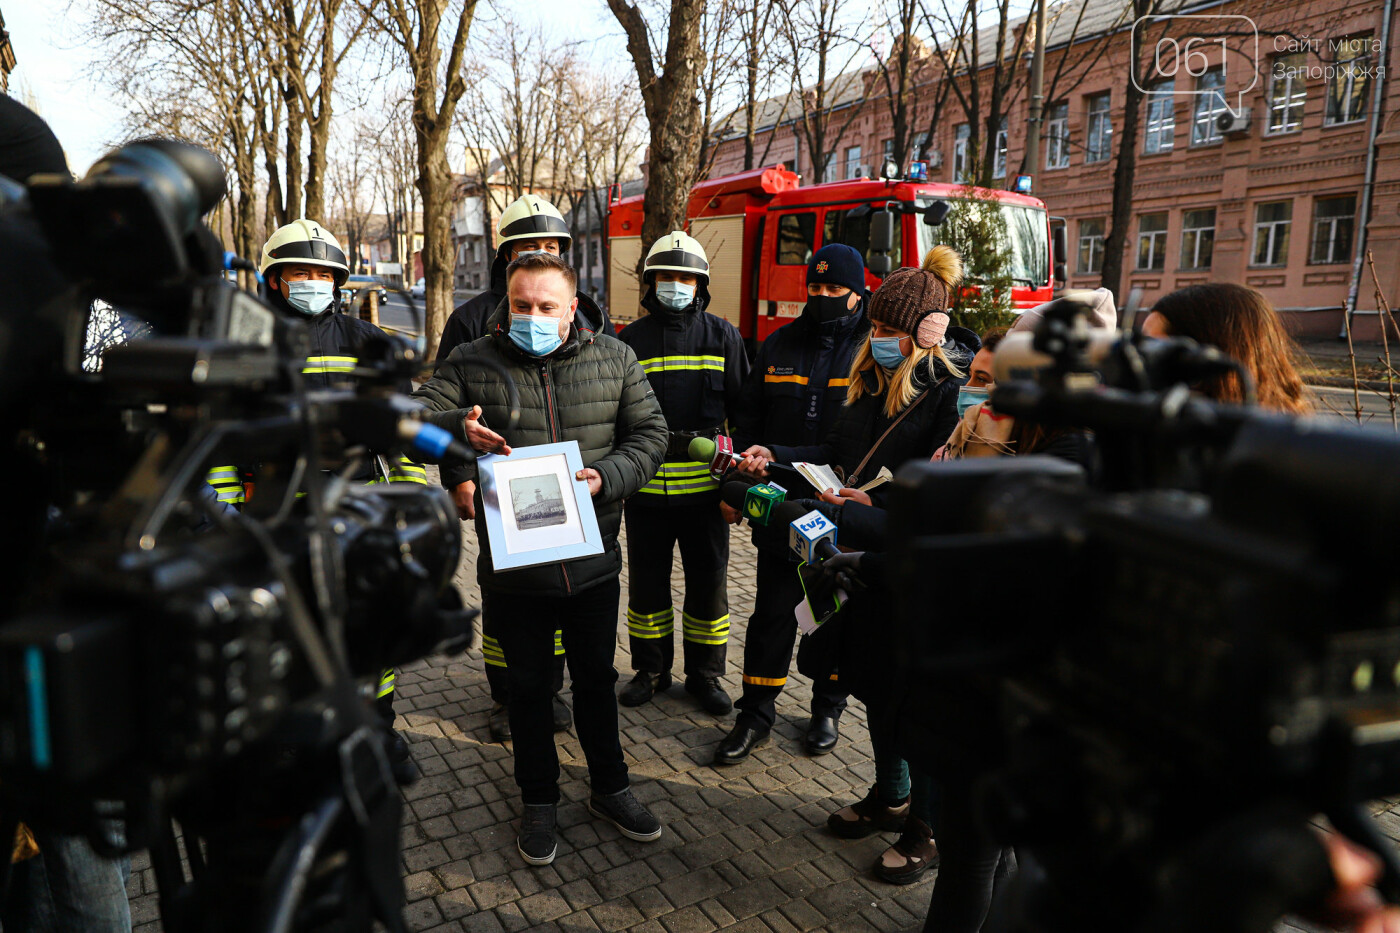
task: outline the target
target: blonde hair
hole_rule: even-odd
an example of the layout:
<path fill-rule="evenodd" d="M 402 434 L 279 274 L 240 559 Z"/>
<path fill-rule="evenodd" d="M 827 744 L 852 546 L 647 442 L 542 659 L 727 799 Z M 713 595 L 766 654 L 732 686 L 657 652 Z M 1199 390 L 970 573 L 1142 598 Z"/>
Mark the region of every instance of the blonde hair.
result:
<path fill-rule="evenodd" d="M 925 386 L 916 386 L 915 376 L 920 364 L 930 357 L 937 358 L 954 378 L 960 378 L 964 372 L 951 361 L 941 346 L 925 349 L 914 346 L 908 357 L 891 373 L 876 363 L 868 338 L 858 351 L 852 363 L 846 405 L 852 405 L 866 393 L 864 372 L 873 369 L 876 386 L 875 396 L 884 395 L 884 412 L 888 418 L 894 418 L 908 406 Z"/>

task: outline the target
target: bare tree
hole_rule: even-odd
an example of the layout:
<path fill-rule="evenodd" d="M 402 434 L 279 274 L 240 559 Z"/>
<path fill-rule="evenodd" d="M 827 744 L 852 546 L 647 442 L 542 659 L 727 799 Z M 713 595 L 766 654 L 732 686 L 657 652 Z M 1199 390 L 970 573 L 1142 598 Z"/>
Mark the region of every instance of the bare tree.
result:
<path fill-rule="evenodd" d="M 884 29 L 892 38 L 892 49 L 888 56 L 882 55 L 875 49 L 876 72 L 884 101 L 890 115 L 894 157 L 898 163 L 910 148 L 913 99 L 917 73 L 928 57 L 927 50 L 914 34 L 919 21 L 920 0 L 890 0 Z"/>
<path fill-rule="evenodd" d="M 705 0 L 671 0 L 663 55 L 654 50 L 648 23 L 639 7 L 624 0 L 607 0 L 610 8 L 625 31 L 628 50 L 636 71 L 650 131 L 648 181 L 643 206 L 642 242 L 649 243 L 684 225 L 690 190 L 697 176 L 702 137 L 708 128 L 703 123 L 698 97 L 700 77 L 706 67 L 698 31 L 705 8 Z M 639 275 L 645 258 L 639 255 L 637 269 Z"/>
<path fill-rule="evenodd" d="M 769 132 L 762 154 L 756 154 L 756 125 L 758 105 L 768 94 L 776 74 L 786 63 L 777 52 L 779 45 L 774 34 L 773 13 L 776 5 L 765 0 L 744 0 L 738 12 L 742 50 L 741 60 L 744 80 L 744 168 L 747 172 L 765 160 L 776 134 Z"/>
<path fill-rule="evenodd" d="M 392 37 L 405 55 L 412 78 L 412 119 L 417 145 L 417 187 L 422 197 L 427 354 L 431 359 L 452 309 L 453 242 L 451 232 L 453 178 L 445 151 L 456 107 L 466 90 L 462 69 L 463 54 L 478 0 L 453 0 L 457 5 L 455 25 L 446 44 L 446 60 L 444 68 L 443 24 L 452 25 L 448 0 L 370 0 L 369 14 L 384 33 Z"/>
<path fill-rule="evenodd" d="M 799 112 L 795 128 L 807 146 L 816 181 L 823 181 L 841 140 L 862 111 L 873 82 L 857 68 L 869 52 L 862 43 L 851 41 L 847 22 L 848 0 L 777 0 L 783 11 L 779 29 L 787 46 L 794 90 L 788 99 L 788 108 L 795 99 Z M 808 66 L 816 69 L 813 81 L 805 86 L 803 79 Z"/>

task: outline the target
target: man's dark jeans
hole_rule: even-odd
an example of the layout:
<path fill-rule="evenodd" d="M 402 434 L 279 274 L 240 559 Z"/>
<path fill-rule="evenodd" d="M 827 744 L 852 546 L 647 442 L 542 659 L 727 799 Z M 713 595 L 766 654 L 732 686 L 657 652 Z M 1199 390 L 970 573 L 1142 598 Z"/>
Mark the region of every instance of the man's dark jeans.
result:
<path fill-rule="evenodd" d="M 570 675 L 576 731 L 588 763 L 592 791 L 596 794 L 616 793 L 628 787 L 628 775 L 620 744 L 615 687 L 618 675 L 614 665 L 621 584 L 616 577 L 569 597 L 543 597 L 497 591 L 483 587 L 483 610 L 500 620 L 498 639 L 508 660 L 509 706 L 516 779 L 525 805 L 558 803 L 559 766 L 553 731 L 554 632 L 561 631 Z"/>

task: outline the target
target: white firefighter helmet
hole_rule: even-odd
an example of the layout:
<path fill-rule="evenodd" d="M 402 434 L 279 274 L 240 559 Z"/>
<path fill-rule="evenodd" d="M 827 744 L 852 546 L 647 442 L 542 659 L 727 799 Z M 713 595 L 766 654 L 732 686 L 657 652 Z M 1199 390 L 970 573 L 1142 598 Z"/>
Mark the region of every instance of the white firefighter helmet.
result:
<path fill-rule="evenodd" d="M 317 222 L 305 219 L 298 219 L 276 230 L 263 247 L 259 272 L 266 278 L 273 267 L 286 263 L 326 267 L 334 270 L 336 287 L 343 286 L 348 277 L 349 271 L 345 254 L 334 236 Z"/>
<path fill-rule="evenodd" d="M 566 255 L 571 247 L 572 239 L 568 226 L 563 216 L 553 204 L 533 194 L 525 194 L 506 207 L 502 214 L 497 227 L 498 250 L 503 248 L 510 242 L 523 239 L 554 238 L 559 240 L 560 255 Z"/>
<path fill-rule="evenodd" d="M 672 231 L 656 241 L 646 257 L 643 273 L 644 282 L 650 284 L 654 279 L 653 272 L 668 271 L 697 275 L 706 286 L 709 280 L 709 265 L 705 249 L 696 239 L 681 231 Z"/>

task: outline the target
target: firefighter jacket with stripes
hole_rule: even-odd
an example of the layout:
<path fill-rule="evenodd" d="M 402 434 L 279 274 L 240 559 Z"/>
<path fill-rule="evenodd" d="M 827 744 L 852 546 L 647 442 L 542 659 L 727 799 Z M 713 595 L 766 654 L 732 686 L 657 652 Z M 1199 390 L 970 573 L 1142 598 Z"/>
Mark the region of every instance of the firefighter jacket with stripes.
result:
<path fill-rule="evenodd" d="M 870 327 L 863 302 L 851 315 L 832 322 L 817 323 L 805 309 L 801 317 L 774 332 L 762 343 L 741 393 L 736 415 L 731 422 L 736 453 L 754 444 L 800 446 L 821 443 L 846 399 L 852 361 L 862 342 L 867 339 Z"/>
<path fill-rule="evenodd" d="M 358 360 L 359 348 L 383 334 L 375 325 L 333 310 L 328 310 L 308 320 L 310 350 L 302 371 L 306 388 L 312 391 L 332 388 L 347 383 Z M 368 483 L 427 483 L 426 468 L 399 454 L 384 454 L 376 458 L 383 468 L 366 466 L 356 478 Z M 215 489 L 220 502 L 237 506 L 244 501 L 244 481 L 247 477 L 248 465 L 224 463 L 211 467 L 205 480 Z M 397 390 L 407 395 L 412 387 L 405 381 Z M 272 292 L 270 301 L 280 302 L 280 296 Z"/>
<path fill-rule="evenodd" d="M 749 364 L 739 331 L 726 320 L 704 311 L 710 299 L 707 290 L 701 286 L 693 303 L 681 312 L 664 307 L 656 300 L 654 288 L 649 289 L 641 305 L 649 313 L 621 330 L 619 338 L 633 349 L 659 401 L 670 432 L 666 458 L 656 475 L 629 502 L 644 505 L 699 504 L 718 501 L 718 482 L 710 476 L 708 462 L 693 462 L 686 448 L 696 436 L 712 437 L 726 432 L 724 423 L 734 417 Z"/>

